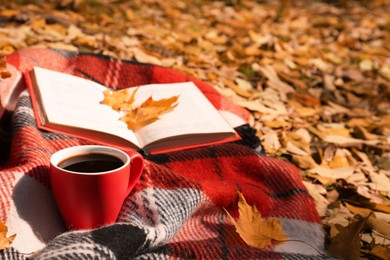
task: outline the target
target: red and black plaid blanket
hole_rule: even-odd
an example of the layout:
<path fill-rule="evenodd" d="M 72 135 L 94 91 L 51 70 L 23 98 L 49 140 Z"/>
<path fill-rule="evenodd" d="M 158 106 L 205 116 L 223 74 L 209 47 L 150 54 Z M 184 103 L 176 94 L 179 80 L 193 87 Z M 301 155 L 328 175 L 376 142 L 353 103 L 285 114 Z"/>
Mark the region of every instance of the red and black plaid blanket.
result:
<path fill-rule="evenodd" d="M 283 231 L 289 240 L 302 240 L 323 252 L 324 237 L 314 202 L 303 185 L 298 169 L 288 163 L 262 155 L 260 143 L 253 130 L 245 123 L 249 113 L 224 99 L 211 86 L 197 79 L 163 67 L 114 59 L 110 57 L 56 50 L 26 49 L 15 53 L 7 57 L 8 68 L 14 77 L 1 80 L 0 133 L 1 150 L 0 185 L 0 220 L 8 226 L 8 235 L 17 234 L 11 248 L 0 251 L 0 259 L 24 259 L 28 258 L 45 259 L 150 259 L 176 258 L 191 259 L 245 259 L 249 258 L 284 259 L 328 259 L 304 243 L 293 241 L 276 244 L 261 251 L 246 245 L 236 232 L 224 209 L 237 216 L 237 190 L 241 191 L 250 205 L 254 203 L 264 217 L 277 217 L 281 219 Z M 116 224 L 94 230 L 71 232 L 65 230 L 51 192 L 48 173 L 49 159 L 52 153 L 64 147 L 91 143 L 86 140 L 39 130 L 35 122 L 29 93 L 25 88 L 22 74 L 33 67 L 39 66 L 91 79 L 113 88 L 122 88 L 152 83 L 163 83 L 193 81 L 218 109 L 241 119 L 243 123 L 235 127 L 242 137 L 241 141 L 145 157 L 146 165 L 141 179 L 124 203 Z"/>

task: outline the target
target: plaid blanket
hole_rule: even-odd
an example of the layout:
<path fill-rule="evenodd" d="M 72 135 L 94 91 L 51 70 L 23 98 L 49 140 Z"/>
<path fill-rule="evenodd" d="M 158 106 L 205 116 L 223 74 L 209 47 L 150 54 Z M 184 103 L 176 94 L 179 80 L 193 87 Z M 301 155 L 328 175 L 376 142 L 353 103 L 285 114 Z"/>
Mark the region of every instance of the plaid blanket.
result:
<path fill-rule="evenodd" d="M 315 249 L 323 251 L 324 237 L 313 199 L 309 195 L 301 180 L 299 170 L 288 163 L 262 155 L 260 143 L 254 132 L 246 123 L 248 112 L 227 101 L 209 85 L 193 77 L 162 67 L 115 59 L 109 57 L 58 50 L 36 49 L 24 49 L 7 57 L 8 68 L 14 77 L 1 80 L 0 132 L 1 150 L 0 183 L 0 218 L 9 228 L 8 235 L 17 234 L 11 248 L 0 251 L 0 259 L 85 259 L 161 259 L 165 258 L 210 259 L 264 258 L 269 259 L 328 259 L 327 255 L 319 255 Z M 36 125 L 29 95 L 22 77 L 33 65 L 60 71 L 91 79 L 115 89 L 145 84 L 193 81 L 210 100 L 217 109 L 230 113 L 243 122 L 235 127 L 242 137 L 241 141 L 157 155 L 145 155 L 145 169 L 139 182 L 124 203 L 116 223 L 99 229 L 82 231 L 66 231 L 53 198 L 49 182 L 48 169 L 50 155 L 60 149 L 71 146 L 91 143 L 86 140 L 39 130 Z M 263 250 L 250 247 L 238 236 L 224 208 L 237 218 L 237 190 L 242 192 L 249 204 L 254 204 L 264 217 L 277 217 L 281 219 L 282 227 L 289 240 L 302 240 L 311 245 L 295 241 L 274 244 Z"/>

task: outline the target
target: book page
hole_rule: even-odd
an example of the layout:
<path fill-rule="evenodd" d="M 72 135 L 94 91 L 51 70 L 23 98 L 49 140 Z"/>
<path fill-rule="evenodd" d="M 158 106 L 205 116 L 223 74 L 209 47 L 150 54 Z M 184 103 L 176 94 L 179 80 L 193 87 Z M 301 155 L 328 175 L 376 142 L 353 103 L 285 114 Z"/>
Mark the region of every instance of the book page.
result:
<path fill-rule="evenodd" d="M 107 88 L 95 82 L 71 75 L 35 67 L 34 70 L 36 83 L 39 85 L 41 100 L 47 119 L 51 124 L 71 126 L 83 129 L 90 129 L 115 135 L 125 139 L 139 146 L 139 144 L 133 132 L 128 129 L 126 124 L 119 120 L 120 114 L 109 107 L 100 103 L 104 98 L 103 91 Z"/>
<path fill-rule="evenodd" d="M 178 106 L 172 111 L 166 114 L 162 115 L 160 119 L 137 130 L 136 133 L 137 138 L 142 146 L 164 139 L 175 136 L 177 139 L 181 139 L 185 136 L 198 135 L 212 136 L 218 133 L 230 133 L 234 134 L 235 132 L 193 82 L 186 82 L 184 83 L 170 83 L 168 88 L 165 84 L 147 85 L 140 87 L 135 97 L 136 102 L 142 102 L 151 96 L 156 100 L 179 95 Z"/>

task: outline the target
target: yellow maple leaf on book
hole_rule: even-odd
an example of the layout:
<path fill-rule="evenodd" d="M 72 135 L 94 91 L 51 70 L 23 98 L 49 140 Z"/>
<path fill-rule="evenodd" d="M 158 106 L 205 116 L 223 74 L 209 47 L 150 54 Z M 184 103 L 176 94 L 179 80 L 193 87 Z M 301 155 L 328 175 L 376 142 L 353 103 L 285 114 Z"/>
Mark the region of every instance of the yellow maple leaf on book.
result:
<path fill-rule="evenodd" d="M 248 245 L 261 249 L 263 249 L 270 245 L 274 242 L 282 242 L 286 241 L 286 237 L 283 233 L 281 224 L 279 219 L 277 218 L 266 219 L 262 218 L 261 213 L 257 209 L 255 205 L 251 206 L 247 203 L 242 193 L 238 191 L 238 202 L 239 218 L 235 219 L 225 210 L 233 223 L 235 227 L 237 232 L 240 236 Z"/>
<path fill-rule="evenodd" d="M 134 106 L 135 96 L 138 89 L 137 87 L 133 92 L 129 89 L 118 90 L 116 91 L 108 90 L 104 92 L 104 99 L 101 103 L 111 106 L 114 110 L 122 112 L 124 115 L 120 119 L 126 123 L 129 129 L 135 130 L 141 127 L 151 123 L 159 119 L 160 116 L 167 113 L 171 111 L 178 105 L 177 101 L 178 101 L 179 96 L 173 96 L 168 98 L 164 98 L 159 100 L 154 100 L 151 96 L 147 99 L 141 104 L 138 106 Z"/>

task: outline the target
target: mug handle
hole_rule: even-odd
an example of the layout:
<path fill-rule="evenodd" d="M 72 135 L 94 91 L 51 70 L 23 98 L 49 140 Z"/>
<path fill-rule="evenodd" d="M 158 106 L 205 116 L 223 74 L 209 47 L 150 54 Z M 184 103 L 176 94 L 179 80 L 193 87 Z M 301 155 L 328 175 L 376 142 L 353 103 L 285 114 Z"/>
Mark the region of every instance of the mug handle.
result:
<path fill-rule="evenodd" d="M 141 154 L 138 153 L 134 151 L 126 151 L 130 158 L 130 175 L 127 192 L 127 196 L 128 196 L 138 181 L 143 171 L 144 164 L 144 160 Z"/>

